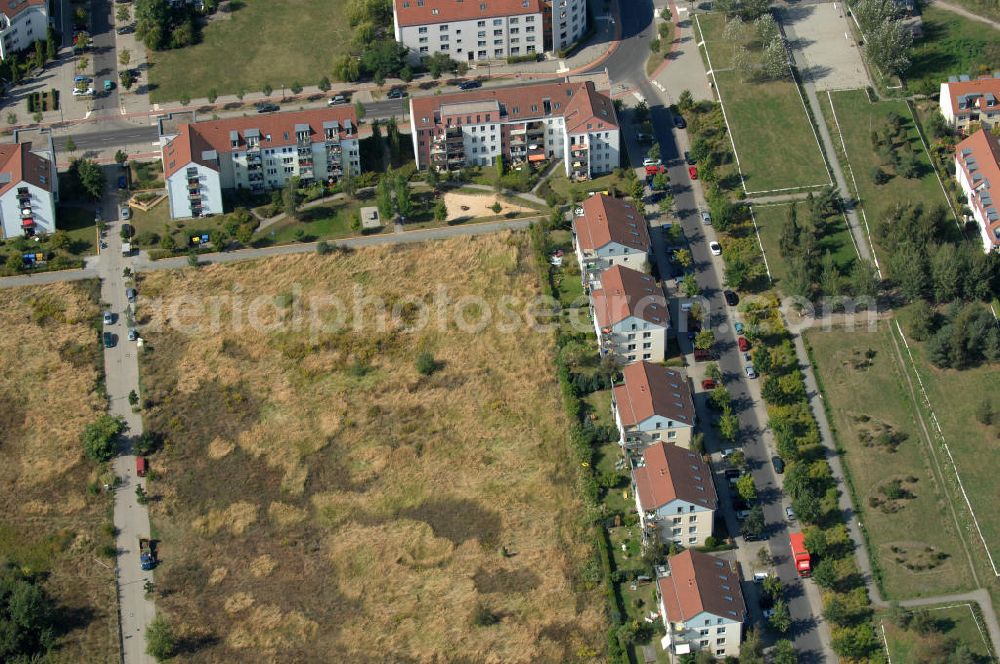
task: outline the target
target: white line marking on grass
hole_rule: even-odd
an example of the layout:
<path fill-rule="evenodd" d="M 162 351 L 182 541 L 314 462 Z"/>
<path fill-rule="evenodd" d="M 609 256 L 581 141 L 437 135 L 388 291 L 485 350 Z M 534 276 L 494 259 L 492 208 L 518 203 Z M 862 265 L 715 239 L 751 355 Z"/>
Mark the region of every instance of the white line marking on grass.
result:
<path fill-rule="evenodd" d="M 750 192 L 746 192 L 748 196 L 762 194 L 770 194 L 789 191 L 804 189 L 819 188 L 828 187 L 829 183 L 819 183 L 821 184 L 808 185 L 804 185 L 784 188 L 764 190 Z"/>
<path fill-rule="evenodd" d="M 947 454 L 963 497 L 971 515 L 978 534 L 995 575 L 1000 576 L 999 572 L 981 530 L 978 519 L 973 509 L 958 471 L 957 465 L 954 460 L 928 396 L 921 377 L 916 367 L 912 352 L 897 319 L 895 322 L 897 330 L 907 351 L 914 374 L 920 387 L 923 398 L 939 437 L 942 446 Z"/>
<path fill-rule="evenodd" d="M 992 655 L 993 649 L 989 640 L 973 608 L 972 603 L 968 602 L 959 603 L 936 607 L 927 608 L 928 611 L 949 609 L 952 608 L 964 607 L 968 608 L 976 625 L 984 644 L 987 648 L 987 651 Z"/>
<path fill-rule="evenodd" d="M 817 149 L 820 156 L 824 163 L 824 167 L 826 166 L 825 159 L 823 159 L 823 148 L 818 135 L 817 129 L 810 115 L 803 95 L 798 85 L 795 80 L 795 74 L 792 68 L 793 58 L 790 48 L 786 46 L 786 62 L 791 80 L 792 84 L 796 90 L 801 102 L 806 120 L 814 134 L 814 138 L 817 144 Z M 828 172 L 829 185 L 833 187 L 834 183 L 832 173 Z"/>
<path fill-rule="evenodd" d="M 880 620 L 880 625 L 882 637 L 882 641 L 885 649 L 888 664 L 892 664 L 891 656 L 890 656 L 887 639 L 885 632 L 884 625 L 884 621 Z"/>
<path fill-rule="evenodd" d="M 755 216 L 753 212 L 753 205 L 750 206 L 751 217 L 760 248 L 763 260 L 764 260 L 765 268 L 769 278 L 769 282 L 773 285 L 773 279 L 769 267 L 763 244 L 759 233 L 759 229 L 755 219 Z"/>

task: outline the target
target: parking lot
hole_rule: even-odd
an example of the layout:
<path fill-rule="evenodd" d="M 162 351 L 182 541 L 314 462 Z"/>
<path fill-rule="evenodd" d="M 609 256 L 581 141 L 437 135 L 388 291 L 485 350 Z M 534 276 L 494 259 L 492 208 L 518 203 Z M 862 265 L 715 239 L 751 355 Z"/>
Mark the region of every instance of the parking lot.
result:
<path fill-rule="evenodd" d="M 850 32 L 848 22 L 850 18 L 844 15 L 845 4 L 837 3 L 823 3 L 794 6 L 784 6 L 778 10 L 779 19 L 784 29 L 796 63 L 803 78 L 812 82 L 818 90 L 854 89 L 867 86 L 869 82 L 860 51 Z"/>

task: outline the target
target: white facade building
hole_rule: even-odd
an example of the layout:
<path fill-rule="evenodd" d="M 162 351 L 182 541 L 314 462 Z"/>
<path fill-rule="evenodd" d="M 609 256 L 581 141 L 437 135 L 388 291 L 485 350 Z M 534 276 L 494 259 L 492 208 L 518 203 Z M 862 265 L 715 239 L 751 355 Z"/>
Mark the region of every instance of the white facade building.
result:
<path fill-rule="evenodd" d="M 58 201 L 58 182 L 54 149 L 50 137 L 42 149 L 34 148 L 34 143 L 28 142 L 0 145 L 0 221 L 2 225 L 2 238 L 6 239 L 54 232 L 56 228 L 56 205 Z"/>
<path fill-rule="evenodd" d="M 980 130 L 957 145 L 955 161 L 956 179 L 967 200 L 967 206 L 971 211 L 980 233 L 984 251 L 988 252 L 1000 250 L 1000 140 L 994 135 L 984 129 Z M 992 195 L 998 195 L 998 199 L 994 200 Z"/>
<path fill-rule="evenodd" d="M 665 359 L 667 340 L 670 322 L 666 299 L 661 288 L 652 277 L 638 271 L 616 265 L 603 272 L 600 278 L 600 288 L 591 291 L 591 308 L 600 351 L 602 355 L 610 354 L 618 361 L 626 364 L 638 361 L 661 362 Z"/>
<path fill-rule="evenodd" d="M 715 511 L 718 507 L 718 499 L 714 488 L 711 470 L 696 452 L 662 442 L 646 448 L 632 474 L 633 489 L 644 540 L 654 538 L 665 543 L 674 543 L 687 547 L 702 546 L 712 534 Z"/>
<path fill-rule="evenodd" d="M 738 656 L 743 632 L 743 623 L 746 617 L 746 608 L 741 589 L 738 563 L 731 562 L 689 549 L 670 558 L 665 569 L 659 571 L 657 582 L 659 608 L 666 634 L 661 641 L 661 645 L 676 663 L 679 656 L 703 650 L 718 658 Z"/>
<path fill-rule="evenodd" d="M 577 179 L 585 179 L 610 172 L 620 164 L 620 133 L 613 103 L 607 95 L 597 92 L 593 82 L 542 83 L 508 88 L 479 89 L 449 94 L 410 98 L 411 135 L 418 168 L 435 168 L 442 171 L 492 164 L 497 156 L 503 156 L 506 165 L 513 168 L 539 164 L 552 159 L 563 159 L 567 176 Z"/>
<path fill-rule="evenodd" d="M 182 124 L 172 131 L 161 122 L 162 157 L 172 219 L 223 213 L 223 191 L 242 190 L 259 193 L 283 187 L 290 178 L 297 177 L 305 184 L 316 180 L 335 184 L 349 167 L 354 174 L 361 172 L 356 118 L 353 106 L 339 106 L 325 109 L 264 115 Z"/>
<path fill-rule="evenodd" d="M 425 56 L 443 52 L 453 59 L 464 62 L 502 60 L 511 57 L 566 49 L 580 39 L 587 30 L 587 0 L 472 0 L 456 2 L 452 0 L 393 0 L 394 37 L 416 56 Z"/>
<path fill-rule="evenodd" d="M 623 382 L 613 388 L 612 403 L 615 418 L 620 434 L 620 445 L 632 449 L 640 449 L 662 441 L 685 448 L 690 447 L 696 420 L 696 413 L 688 377 L 681 371 L 641 360 L 623 367 Z"/>
<path fill-rule="evenodd" d="M 601 272 L 614 265 L 618 265 L 648 272 L 651 243 L 647 223 L 643 215 L 631 203 L 599 193 L 587 198 L 578 208 L 583 214 L 576 214 L 573 219 L 574 247 L 585 287 L 597 286 Z"/>
<path fill-rule="evenodd" d="M 950 77 L 948 82 L 941 83 L 939 102 L 942 115 L 950 125 L 964 132 L 968 129 L 970 123 L 977 122 L 985 128 L 990 128 L 1000 124 L 1000 73 L 996 73 L 991 76 L 983 76 L 973 79 L 966 75 Z"/>
<path fill-rule="evenodd" d="M 0 0 L 0 60 L 5 60 L 13 53 L 28 49 L 33 47 L 34 42 L 46 39 L 49 21 L 48 10 L 48 0 Z"/>

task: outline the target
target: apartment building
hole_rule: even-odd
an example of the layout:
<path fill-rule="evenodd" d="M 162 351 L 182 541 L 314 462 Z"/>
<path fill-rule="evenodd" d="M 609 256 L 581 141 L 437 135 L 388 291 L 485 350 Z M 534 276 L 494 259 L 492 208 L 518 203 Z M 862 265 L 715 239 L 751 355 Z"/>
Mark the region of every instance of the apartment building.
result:
<path fill-rule="evenodd" d="M 47 233 L 53 233 L 56 229 L 56 205 L 58 201 L 58 182 L 54 147 L 50 135 L 47 140 L 34 143 L 27 141 L 0 145 L 0 219 L 3 239 L 32 236 Z"/>
<path fill-rule="evenodd" d="M 33 47 L 33 42 L 46 39 L 49 21 L 48 0 L 1 0 L 0 5 L 0 60 L 6 60 L 11 54 Z"/>
<path fill-rule="evenodd" d="M 615 265 L 602 273 L 599 280 L 599 287 L 591 292 L 591 311 L 602 357 L 609 354 L 618 362 L 629 363 L 644 360 L 651 362 L 660 362 L 664 360 L 670 322 L 666 299 L 661 288 L 651 276 L 630 268 Z"/>
<path fill-rule="evenodd" d="M 996 125 L 1000 120 L 1000 71 L 990 76 L 983 76 L 973 79 L 966 75 L 948 77 L 948 82 L 941 83 L 939 103 L 942 115 L 949 124 L 964 132 L 972 122 L 978 122 L 987 129 Z"/>
<path fill-rule="evenodd" d="M 612 100 L 606 95 L 597 91 L 592 81 L 541 83 L 513 87 L 479 89 L 410 99 L 411 136 L 418 168 L 435 168 L 441 171 L 493 164 L 496 156 L 502 156 L 510 169 L 538 166 L 551 159 L 563 159 L 566 176 L 580 180 L 611 172 L 620 162 L 620 131 Z"/>
<path fill-rule="evenodd" d="M 714 516 L 718 503 L 710 469 L 696 452 L 677 446 L 661 442 L 645 448 L 632 474 L 633 491 L 640 520 L 644 542 L 651 540 L 691 547 L 704 545 L 707 538 L 712 535 Z"/>
<path fill-rule="evenodd" d="M 453 59 L 464 62 L 503 60 L 512 56 L 521 56 L 569 48 L 587 31 L 587 0 L 393 0 L 394 38 L 412 51 L 415 56 L 426 56 L 436 53 L 445 53 Z"/>
<path fill-rule="evenodd" d="M 628 202 L 598 193 L 588 198 L 579 207 L 573 221 L 574 247 L 585 287 L 596 285 L 602 272 L 613 265 L 619 265 L 647 272 L 649 268 L 649 258 L 651 243 L 647 223 L 641 212 Z"/>
<path fill-rule="evenodd" d="M 305 184 L 315 181 L 337 182 L 348 168 L 354 173 L 360 172 L 357 122 L 353 106 L 347 105 L 321 109 L 176 124 L 160 121 L 160 138 L 163 165 L 172 219 L 223 213 L 223 192 L 227 190 L 244 190 L 254 193 L 280 188 L 292 177 L 298 177 Z"/>
<path fill-rule="evenodd" d="M 696 420 L 696 416 L 689 379 L 683 372 L 641 360 L 623 367 L 623 382 L 613 388 L 612 403 L 616 423 L 620 432 L 620 444 L 625 448 L 638 449 L 663 441 L 686 448 L 690 446 Z"/>
<path fill-rule="evenodd" d="M 985 252 L 997 251 L 1000 246 L 1000 200 L 993 200 L 992 195 L 997 194 L 1000 199 L 1000 139 L 989 131 L 981 129 L 957 145 L 955 163 L 957 181 L 967 199 L 967 206 L 971 211 L 979 229 Z"/>
<path fill-rule="evenodd" d="M 665 568 L 658 569 L 657 587 L 659 608 L 666 634 L 660 642 L 675 663 L 681 655 L 703 650 L 718 658 L 738 656 L 747 612 L 741 589 L 738 564 L 692 550 L 687 550 L 670 558 Z"/>

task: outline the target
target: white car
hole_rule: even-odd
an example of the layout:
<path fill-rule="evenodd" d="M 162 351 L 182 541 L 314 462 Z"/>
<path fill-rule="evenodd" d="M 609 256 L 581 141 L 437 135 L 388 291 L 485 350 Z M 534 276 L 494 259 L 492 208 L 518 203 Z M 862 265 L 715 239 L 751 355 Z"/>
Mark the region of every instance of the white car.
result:
<path fill-rule="evenodd" d="M 712 225 L 711 215 L 708 211 L 702 210 L 700 214 L 702 221 L 705 225 Z"/>
<path fill-rule="evenodd" d="M 94 89 L 92 88 L 81 89 L 76 87 L 73 91 L 73 96 L 92 96 L 94 93 Z"/>
<path fill-rule="evenodd" d="M 719 256 L 722 254 L 722 250 L 721 245 L 717 242 L 713 241 L 709 243 L 709 247 L 712 255 Z"/>
<path fill-rule="evenodd" d="M 661 159 L 656 159 L 646 158 L 643 162 L 643 166 L 661 166 L 662 164 Z"/>
<path fill-rule="evenodd" d="M 745 372 L 748 378 L 753 379 L 757 379 L 757 373 L 752 365 L 749 364 L 745 366 Z"/>
<path fill-rule="evenodd" d="M 792 506 L 787 506 L 789 507 L 785 507 L 785 512 L 786 516 L 789 521 L 795 521 L 795 516 Z"/>

